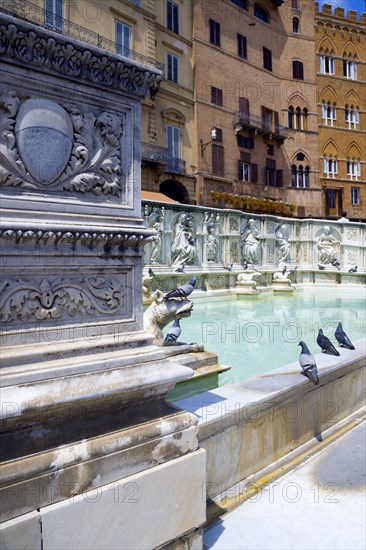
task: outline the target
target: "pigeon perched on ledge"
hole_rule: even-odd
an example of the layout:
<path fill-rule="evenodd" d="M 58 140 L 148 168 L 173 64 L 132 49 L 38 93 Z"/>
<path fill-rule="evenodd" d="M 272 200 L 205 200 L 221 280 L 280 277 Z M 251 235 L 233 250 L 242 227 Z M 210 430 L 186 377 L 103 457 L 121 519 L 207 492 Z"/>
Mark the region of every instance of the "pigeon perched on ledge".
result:
<path fill-rule="evenodd" d="M 331 265 L 333 265 L 333 266 L 338 268 L 336 269 L 340 269 L 341 264 L 340 264 L 339 260 L 335 259 L 333 261 L 332 259 Z"/>
<path fill-rule="evenodd" d="M 287 270 L 287 267 L 286 264 L 282 270 L 282 275 L 286 275 L 285 274 Z"/>
<path fill-rule="evenodd" d="M 231 264 L 227 266 L 223 266 L 223 269 L 228 271 L 230 272 L 232 271 L 233 263 L 231 263 Z"/>
<path fill-rule="evenodd" d="M 178 339 L 181 333 L 181 328 L 179 322 L 181 321 L 178 319 L 174 321 L 174 322 L 167 334 L 164 340 L 164 342 L 169 343 L 175 343 Z"/>
<path fill-rule="evenodd" d="M 192 293 L 197 280 L 195 276 L 191 278 L 189 282 L 171 291 L 164 296 L 164 300 L 168 300 L 172 298 L 179 298 L 184 299 L 186 298 Z"/>
<path fill-rule="evenodd" d="M 340 346 L 351 350 L 355 350 L 354 346 L 344 331 L 342 327 L 342 324 L 343 323 L 339 322 L 335 332 L 335 337 L 337 340 Z"/>
<path fill-rule="evenodd" d="M 317 368 L 315 359 L 309 350 L 305 342 L 301 341 L 298 343 L 301 347 L 301 352 L 299 358 L 299 363 L 303 370 L 303 374 L 312 382 L 316 385 L 319 385 L 319 380 Z"/>
<path fill-rule="evenodd" d="M 357 265 L 355 266 L 354 267 L 349 269 L 349 273 L 356 273 L 358 269 L 358 266 Z"/>
<path fill-rule="evenodd" d="M 175 272 L 184 273 L 185 265 L 186 264 L 183 264 L 179 266 L 175 269 Z"/>
<path fill-rule="evenodd" d="M 289 271 L 289 275 L 295 275 L 297 271 L 298 267 L 296 265 L 294 268 Z"/>
<path fill-rule="evenodd" d="M 319 329 L 319 332 L 317 338 L 317 343 L 324 353 L 337 356 L 341 355 L 331 342 L 327 336 L 325 336 L 322 329 Z"/>
<path fill-rule="evenodd" d="M 150 267 L 148 270 L 148 274 L 150 277 L 154 277 L 156 276 L 154 272 Z"/>
<path fill-rule="evenodd" d="M 323 264 L 318 264 L 318 269 L 321 270 L 325 270 L 325 266 L 321 265 Z"/>

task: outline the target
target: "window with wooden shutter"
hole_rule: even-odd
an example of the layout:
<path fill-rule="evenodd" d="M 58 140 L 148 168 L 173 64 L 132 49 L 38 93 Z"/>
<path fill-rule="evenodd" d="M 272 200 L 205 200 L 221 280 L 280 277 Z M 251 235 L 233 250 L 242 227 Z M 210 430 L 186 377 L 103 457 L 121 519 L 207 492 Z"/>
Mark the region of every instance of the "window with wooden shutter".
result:
<path fill-rule="evenodd" d="M 220 176 L 224 177 L 224 147 L 220 145 L 214 144 L 212 144 L 212 171 L 213 175 Z"/>
<path fill-rule="evenodd" d="M 221 106 L 223 105 L 223 97 L 222 90 L 218 88 L 212 86 L 211 89 L 211 103 Z"/>
<path fill-rule="evenodd" d="M 293 65 L 293 78 L 295 79 L 302 80 L 304 79 L 304 75 L 303 64 L 301 61 L 295 60 L 292 65 Z"/>
<path fill-rule="evenodd" d="M 237 36 L 237 52 L 238 56 L 244 59 L 247 59 L 247 41 L 246 37 L 238 33 Z"/>
<path fill-rule="evenodd" d="M 279 130 L 279 113 L 277 111 L 273 111 L 274 115 L 274 120 L 275 132 L 278 132 Z"/>
<path fill-rule="evenodd" d="M 220 23 L 214 20 L 210 19 L 209 21 L 210 33 L 210 43 L 213 45 L 220 47 L 221 43 L 220 34 Z"/>
<path fill-rule="evenodd" d="M 283 187 L 283 170 L 277 170 L 276 173 L 276 186 L 279 187 Z"/>
<path fill-rule="evenodd" d="M 57 32 L 63 32 L 63 18 L 64 4 L 63 0 L 44 0 L 45 18 L 45 26 L 48 28 L 53 30 Z"/>
<path fill-rule="evenodd" d="M 271 71 L 272 71 L 272 51 L 267 48 L 263 47 L 263 67 L 268 70 Z"/>
<path fill-rule="evenodd" d="M 125 24 L 120 21 L 116 21 L 116 49 L 117 53 L 126 57 L 130 57 L 131 53 L 131 47 L 130 43 L 131 37 L 131 27 Z"/>
<path fill-rule="evenodd" d="M 258 182 L 258 165 L 256 164 L 251 164 L 251 181 L 254 183 Z"/>
<path fill-rule="evenodd" d="M 239 114 L 240 120 L 240 124 L 247 124 L 249 121 L 249 101 L 247 98 L 243 97 L 239 97 L 239 108 L 240 116 Z"/>
<path fill-rule="evenodd" d="M 171 0 L 167 0 L 167 28 L 172 31 L 178 34 L 179 34 L 179 6 L 176 4 Z"/>

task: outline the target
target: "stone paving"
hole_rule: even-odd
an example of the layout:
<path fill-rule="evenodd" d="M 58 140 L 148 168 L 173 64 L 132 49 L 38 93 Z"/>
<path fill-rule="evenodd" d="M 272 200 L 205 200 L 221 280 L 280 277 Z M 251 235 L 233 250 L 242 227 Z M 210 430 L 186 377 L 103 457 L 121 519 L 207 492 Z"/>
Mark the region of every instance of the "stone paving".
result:
<path fill-rule="evenodd" d="M 296 549 L 327 550 L 350 550 L 366 548 L 366 502 L 365 487 L 366 475 L 365 442 L 366 438 L 365 423 L 361 423 L 330 445 L 275 482 L 270 484 L 253 497 L 222 517 L 207 528 L 204 537 L 204 548 L 223 550 L 285 550 Z"/>

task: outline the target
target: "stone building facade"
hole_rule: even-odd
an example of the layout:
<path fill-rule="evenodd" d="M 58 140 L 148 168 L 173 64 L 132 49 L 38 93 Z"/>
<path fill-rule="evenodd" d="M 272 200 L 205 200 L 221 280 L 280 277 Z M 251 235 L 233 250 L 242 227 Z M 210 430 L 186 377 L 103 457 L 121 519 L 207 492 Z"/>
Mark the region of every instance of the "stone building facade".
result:
<path fill-rule="evenodd" d="M 319 160 L 320 182 L 322 190 L 322 211 L 325 217 L 338 217 L 343 209 L 347 212 L 350 219 L 366 218 L 366 65 L 366 13 L 361 14 L 359 21 L 355 11 L 345 12 L 343 8 L 335 8 L 333 15 L 331 5 L 323 5 L 320 12 L 316 4 L 315 21 L 315 42 L 317 62 L 316 76 L 319 131 Z"/>
<path fill-rule="evenodd" d="M 178 202 L 214 206 L 210 191 L 228 191 L 295 204 L 295 216 L 337 218 L 344 209 L 352 220 L 365 219 L 365 137 L 366 121 L 364 101 L 365 91 L 365 15 L 351 11 L 346 15 L 342 9 L 324 5 L 320 11 L 317 2 L 301 0 L 98 0 L 91 2 L 80 0 L 51 0 L 15 1 L 0 0 L 2 5 L 29 19 L 75 38 L 163 69 L 164 78 L 156 89 L 151 89 L 142 106 L 142 143 L 141 184 L 144 198 L 161 200 L 166 196 Z"/>
<path fill-rule="evenodd" d="M 195 0 L 193 45 L 195 74 L 197 165 L 197 202 L 210 205 L 210 191 L 219 190 L 285 201 L 296 205 L 298 215 L 321 215 L 317 155 L 317 138 L 318 140 L 314 54 L 314 6 L 310 3 L 302 10 L 293 7 L 289 2 L 265 1 L 260 2 L 223 0 L 218 4 Z M 210 128 L 217 128 L 218 137 L 210 144 Z M 291 165 L 296 172 L 292 174 Z"/>

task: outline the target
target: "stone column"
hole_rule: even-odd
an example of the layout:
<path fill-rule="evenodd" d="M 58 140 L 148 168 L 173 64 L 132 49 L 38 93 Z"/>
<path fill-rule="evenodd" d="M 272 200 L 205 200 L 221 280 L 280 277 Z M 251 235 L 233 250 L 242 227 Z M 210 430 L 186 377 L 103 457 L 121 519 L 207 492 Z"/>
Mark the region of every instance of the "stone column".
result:
<path fill-rule="evenodd" d="M 3 264 L 0 292 L 2 332 L 2 464 L 1 515 L 4 548 L 154 548 L 196 531 L 206 518 L 201 492 L 205 474 L 205 452 L 198 449 L 196 419 L 192 415 L 170 407 L 163 398 L 176 382 L 191 377 L 192 370 L 166 358 L 162 348 L 156 348 L 142 326 L 142 246 L 154 237 L 154 231 L 142 225 L 140 195 L 140 102 L 150 88 L 161 81 L 161 71 L 2 14 L 0 20 L 2 89 L 0 150 L 2 215 L 0 240 Z"/>

